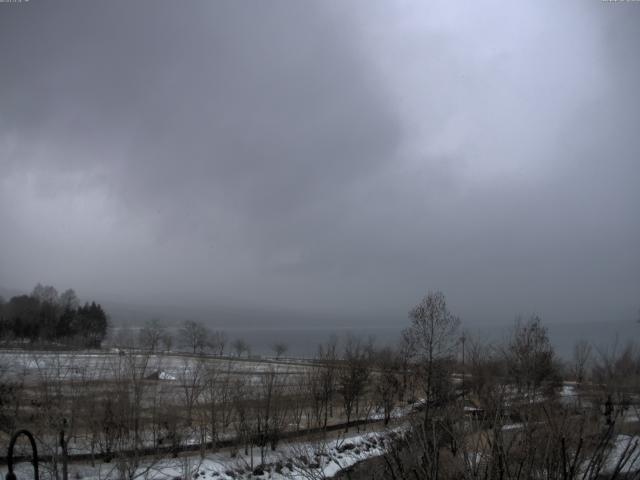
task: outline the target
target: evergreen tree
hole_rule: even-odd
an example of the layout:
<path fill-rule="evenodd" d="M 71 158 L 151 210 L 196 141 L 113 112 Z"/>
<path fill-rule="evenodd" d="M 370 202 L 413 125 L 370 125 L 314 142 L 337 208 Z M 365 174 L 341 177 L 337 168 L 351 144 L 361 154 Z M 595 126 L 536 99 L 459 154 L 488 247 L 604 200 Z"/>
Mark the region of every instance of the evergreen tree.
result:
<path fill-rule="evenodd" d="M 69 288 L 59 297 L 55 288 L 38 284 L 34 289 L 31 295 L 23 295 L 12 297 L 8 303 L 0 302 L 0 338 L 14 338 L 20 340 L 26 339 L 32 342 L 39 340 L 44 341 L 80 341 L 83 346 L 94 348 L 99 348 L 107 333 L 108 325 L 108 316 L 100 305 L 94 302 L 80 306 L 74 291 Z"/>

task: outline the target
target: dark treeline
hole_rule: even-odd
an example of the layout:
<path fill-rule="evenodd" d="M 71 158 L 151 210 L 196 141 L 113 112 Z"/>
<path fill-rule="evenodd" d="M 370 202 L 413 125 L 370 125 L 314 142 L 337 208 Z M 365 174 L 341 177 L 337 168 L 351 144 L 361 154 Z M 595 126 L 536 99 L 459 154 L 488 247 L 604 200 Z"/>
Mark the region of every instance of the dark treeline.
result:
<path fill-rule="evenodd" d="M 108 321 L 107 315 L 101 306 L 94 302 L 81 305 L 73 289 L 68 289 L 61 294 L 52 286 L 44 286 L 38 283 L 30 295 L 22 295 L 11 297 L 7 303 L 0 296 L 0 339 L 6 342 L 27 342 L 61 343 L 67 345 L 95 348 L 100 346 L 107 333 Z"/>

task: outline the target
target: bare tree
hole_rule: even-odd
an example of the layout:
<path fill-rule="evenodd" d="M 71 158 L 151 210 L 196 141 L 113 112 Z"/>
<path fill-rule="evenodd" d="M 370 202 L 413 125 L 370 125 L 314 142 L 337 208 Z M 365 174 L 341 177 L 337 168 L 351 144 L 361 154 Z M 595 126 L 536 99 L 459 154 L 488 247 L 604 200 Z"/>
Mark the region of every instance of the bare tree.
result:
<path fill-rule="evenodd" d="M 174 338 L 173 336 L 169 331 L 165 330 L 162 335 L 160 340 L 162 345 L 165 352 L 167 352 L 171 351 L 174 342 Z"/>
<path fill-rule="evenodd" d="M 59 297 L 59 303 L 62 310 L 66 310 L 66 309 L 70 310 L 77 309 L 80 305 L 78 297 L 73 289 L 66 289 Z"/>
<path fill-rule="evenodd" d="M 619 350 L 616 343 L 612 350 L 599 350 L 597 356 L 594 360 L 592 372 L 593 380 L 603 388 L 603 393 L 606 399 L 604 410 L 607 423 L 611 424 L 615 422 L 617 417 L 624 415 L 625 410 L 632 406 L 636 410 L 636 414 L 640 414 L 640 408 L 637 404 L 638 392 L 640 392 L 640 350 L 637 344 L 629 342 L 623 349 Z"/>
<path fill-rule="evenodd" d="M 370 371 L 368 353 L 359 340 L 351 336 L 346 341 L 344 357 L 338 372 L 338 379 L 339 391 L 342 397 L 346 421 L 345 431 L 348 431 L 350 422 L 352 418 L 353 413 L 358 414 L 360 402 L 362 396 L 365 390 Z"/>
<path fill-rule="evenodd" d="M 260 449 L 261 460 L 261 464 L 264 464 L 268 447 L 275 451 L 283 426 L 285 417 L 285 413 L 283 397 L 284 389 L 283 379 L 286 375 L 280 375 L 272 365 L 262 376 L 254 410 L 256 443 Z"/>
<path fill-rule="evenodd" d="M 53 356 L 45 359 L 34 353 L 32 357 L 38 373 L 38 390 L 39 398 L 35 400 L 35 404 L 40 414 L 37 421 L 36 434 L 51 441 L 43 443 L 44 450 L 50 455 L 50 470 L 53 477 L 67 479 L 67 447 L 70 427 L 75 427 L 75 418 L 78 411 L 74 408 L 66 409 L 70 394 L 65 388 L 65 383 L 72 380 L 72 376 L 76 371 L 75 363 L 72 357 Z M 58 471 L 61 466 L 63 471 Z"/>
<path fill-rule="evenodd" d="M 542 325 L 539 317 L 533 316 L 524 323 L 521 319 L 517 320 L 509 343 L 506 350 L 505 354 L 509 369 L 509 375 L 520 393 L 529 401 L 534 401 L 536 396 L 543 385 L 553 388 L 558 380 L 559 376 L 553 348 L 549 340 L 546 328 Z"/>
<path fill-rule="evenodd" d="M 325 400 L 325 392 L 323 387 L 324 373 L 324 368 L 321 366 L 315 366 L 307 369 L 305 375 L 305 395 L 309 403 L 309 407 L 306 411 L 307 415 L 307 428 L 311 428 L 313 424 L 317 427 L 322 426 L 323 413 L 326 405 Z"/>
<path fill-rule="evenodd" d="M 42 284 L 38 283 L 34 288 L 31 295 L 34 298 L 43 303 L 58 304 L 58 293 L 56 289 L 52 286 L 48 285 L 44 287 Z"/>
<path fill-rule="evenodd" d="M 124 327 L 120 328 L 114 329 L 113 336 L 113 344 L 122 349 L 131 349 L 135 347 L 136 343 L 137 337 L 134 332 L 131 328 Z"/>
<path fill-rule="evenodd" d="M 288 350 L 288 346 L 286 343 L 282 342 L 277 342 L 272 346 L 272 350 L 274 353 L 276 357 L 276 359 L 280 359 L 287 351 Z"/>
<path fill-rule="evenodd" d="M 150 350 L 151 352 L 155 352 L 159 347 L 165 335 L 165 328 L 159 319 L 153 319 L 146 321 L 146 322 L 139 332 L 138 338 L 139 340 L 139 344 L 142 348 Z"/>
<path fill-rule="evenodd" d="M 231 346 L 237 357 L 241 357 L 246 351 L 247 355 L 248 356 L 249 356 L 250 348 L 246 341 L 243 339 L 239 338 L 235 340 L 234 340 Z"/>
<path fill-rule="evenodd" d="M 377 352 L 374 362 L 377 374 L 374 378 L 374 387 L 375 397 L 378 408 L 383 411 L 384 424 L 387 425 L 390 421 L 393 409 L 400 389 L 399 372 L 399 362 L 398 357 L 394 351 L 387 347 Z"/>
<path fill-rule="evenodd" d="M 507 362 L 501 352 L 492 345 L 483 342 L 473 337 L 468 337 L 466 352 L 466 371 L 468 375 L 465 386 L 480 409 L 488 413 L 489 417 L 493 418 L 493 412 L 501 412 L 509 389 L 507 378 Z"/>
<path fill-rule="evenodd" d="M 415 341 L 409 329 L 405 329 L 402 333 L 397 350 L 400 374 L 401 377 L 398 396 L 402 403 L 408 395 L 409 402 L 415 402 L 415 397 L 416 381 L 415 369 L 412 361 L 415 355 Z"/>
<path fill-rule="evenodd" d="M 297 373 L 293 382 L 289 387 L 287 392 L 289 405 L 290 425 L 295 426 L 296 433 L 300 431 L 301 426 L 304 415 L 308 410 L 309 389 L 308 384 L 308 375 Z"/>
<path fill-rule="evenodd" d="M 328 419 L 333 413 L 333 399 L 336 389 L 337 374 L 338 368 L 337 356 L 338 340 L 336 336 L 332 336 L 325 344 L 318 345 L 318 357 L 321 367 L 317 372 L 318 376 L 320 397 L 319 398 L 321 410 L 324 415 L 322 427 L 326 428 L 328 423 Z"/>
<path fill-rule="evenodd" d="M 425 399 L 424 419 L 426 428 L 429 421 L 430 408 L 438 401 L 449 380 L 447 368 L 456 348 L 458 337 L 457 333 L 460 322 L 458 318 L 449 312 L 444 294 L 440 292 L 430 292 L 409 313 L 411 323 L 406 331 L 405 335 L 412 338 L 414 352 L 418 359 Z"/>
<path fill-rule="evenodd" d="M 191 320 L 185 320 L 180 331 L 180 336 L 182 343 L 195 353 L 203 353 L 209 341 L 209 331 L 205 326 L 198 322 Z"/>
<path fill-rule="evenodd" d="M 250 418 L 250 413 L 249 409 L 251 400 L 247 383 L 246 378 L 239 376 L 234 379 L 231 389 L 231 395 L 232 403 L 235 415 L 235 422 L 233 423 L 239 443 L 243 445 L 245 455 L 249 455 L 249 449 L 251 446 L 251 438 L 252 432 Z M 251 466 L 253 469 L 253 455 L 251 455 Z"/>
<path fill-rule="evenodd" d="M 191 358 L 184 358 L 182 365 L 178 372 L 178 379 L 182 392 L 182 404 L 185 410 L 185 423 L 187 427 L 191 427 L 193 420 L 193 414 L 196 403 L 204 387 L 205 364 L 200 360 L 195 360 Z"/>
<path fill-rule="evenodd" d="M 159 456 L 145 456 L 144 448 L 148 431 L 145 427 L 145 398 L 153 384 L 147 381 L 149 374 L 150 355 L 129 352 L 124 355 L 120 355 L 112 359 L 111 374 L 113 378 L 104 411 L 104 434 L 115 459 L 115 464 L 121 478 L 131 480 L 140 476 L 152 469 L 159 460 Z"/>
<path fill-rule="evenodd" d="M 216 331 L 210 337 L 210 345 L 213 353 L 219 356 L 224 356 L 224 351 L 228 341 L 227 336 L 224 332 Z"/>
<path fill-rule="evenodd" d="M 224 384 L 221 380 L 222 373 L 219 368 L 217 363 L 207 363 L 204 375 L 204 387 L 203 391 L 206 408 L 206 416 L 209 427 L 209 435 L 214 451 L 219 435 L 219 427 L 223 398 L 224 400 L 224 393 L 222 388 Z"/>
<path fill-rule="evenodd" d="M 26 375 L 24 371 L 17 376 L 11 371 L 13 366 L 8 362 L 3 362 L 0 362 L 0 432 L 7 434 L 11 434 L 19 423 L 20 419 L 20 406 L 25 403 L 24 395 Z"/>
<path fill-rule="evenodd" d="M 588 369 L 588 364 L 591 359 L 592 348 L 588 341 L 582 340 L 574 345 L 572 363 L 572 374 L 578 383 L 582 383 L 585 379 L 586 373 Z"/>

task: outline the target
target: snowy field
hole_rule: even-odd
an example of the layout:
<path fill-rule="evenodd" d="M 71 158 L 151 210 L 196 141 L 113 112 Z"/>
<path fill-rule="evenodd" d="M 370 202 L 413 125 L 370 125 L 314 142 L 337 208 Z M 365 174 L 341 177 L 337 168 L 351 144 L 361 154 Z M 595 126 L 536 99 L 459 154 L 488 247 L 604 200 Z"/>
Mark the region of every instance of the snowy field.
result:
<path fill-rule="evenodd" d="M 214 368 L 225 373 L 253 377 L 257 381 L 261 374 L 268 372 L 290 375 L 304 373 L 309 366 L 302 363 L 264 361 L 236 358 L 219 358 L 207 356 L 203 357 L 173 354 L 132 354 L 120 355 L 117 351 L 109 352 L 53 352 L 41 351 L 29 352 L 8 350 L 0 351 L 0 375 L 10 378 L 23 378 L 27 381 L 44 378 L 63 381 L 84 380 L 110 380 L 128 363 L 143 371 L 144 376 L 157 374 L 161 380 L 173 380 L 181 378 L 193 371 L 199 366 L 209 369 Z"/>

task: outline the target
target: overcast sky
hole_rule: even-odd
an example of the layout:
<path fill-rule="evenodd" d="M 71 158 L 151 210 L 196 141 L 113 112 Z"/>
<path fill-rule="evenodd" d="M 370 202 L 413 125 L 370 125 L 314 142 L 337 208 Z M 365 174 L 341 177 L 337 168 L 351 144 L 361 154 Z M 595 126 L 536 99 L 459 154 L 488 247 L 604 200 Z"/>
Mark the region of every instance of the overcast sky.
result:
<path fill-rule="evenodd" d="M 592 0 L 516 2 L 386 1 L 56 1 L 0 3 L 0 287 L 29 291 L 36 282 L 75 288 L 80 295 L 138 303 L 228 305 L 378 318 L 401 318 L 429 290 L 443 290 L 453 311 L 469 323 L 500 322 L 535 312 L 548 321 L 632 320 L 640 307 L 640 3 Z"/>

